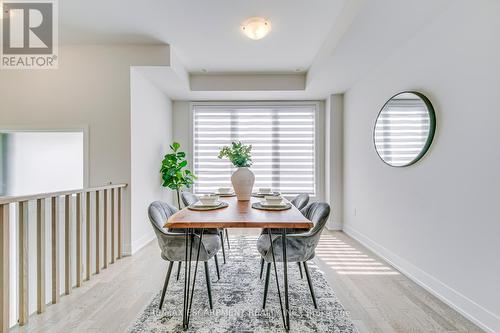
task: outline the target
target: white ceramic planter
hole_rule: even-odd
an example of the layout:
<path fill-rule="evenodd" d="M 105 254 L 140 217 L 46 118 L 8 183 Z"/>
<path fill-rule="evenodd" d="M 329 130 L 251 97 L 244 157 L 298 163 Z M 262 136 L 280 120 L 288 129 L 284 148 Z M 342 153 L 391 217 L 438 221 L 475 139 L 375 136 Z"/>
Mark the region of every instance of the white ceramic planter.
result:
<path fill-rule="evenodd" d="M 253 172 L 247 167 L 240 167 L 232 174 L 231 179 L 232 184 L 238 200 L 241 201 L 246 201 L 250 200 L 251 195 L 255 179 Z"/>

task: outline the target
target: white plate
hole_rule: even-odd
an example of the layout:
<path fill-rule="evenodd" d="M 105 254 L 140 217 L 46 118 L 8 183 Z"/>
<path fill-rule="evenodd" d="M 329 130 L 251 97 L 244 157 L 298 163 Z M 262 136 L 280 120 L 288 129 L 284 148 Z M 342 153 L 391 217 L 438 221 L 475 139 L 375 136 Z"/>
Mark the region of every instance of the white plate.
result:
<path fill-rule="evenodd" d="M 264 193 L 252 192 L 252 195 L 255 196 L 262 197 L 262 198 L 266 196 L 277 196 L 281 194 L 280 192 L 275 192 L 277 191 L 269 193 Z"/>
<path fill-rule="evenodd" d="M 221 201 L 217 201 L 213 204 L 208 204 L 210 205 L 204 204 L 200 201 L 199 201 L 195 203 L 194 206 L 199 207 L 216 207 L 220 205 L 221 203 Z"/>
<path fill-rule="evenodd" d="M 278 204 L 274 203 L 270 203 L 266 201 L 264 201 L 264 200 L 260 202 L 263 207 L 282 207 L 286 206 L 286 202 L 282 201 L 282 202 Z"/>
<path fill-rule="evenodd" d="M 216 191 L 216 192 L 213 193 L 216 195 L 222 196 L 227 195 L 234 195 L 235 193 L 234 191 L 225 193 L 221 193 Z"/>

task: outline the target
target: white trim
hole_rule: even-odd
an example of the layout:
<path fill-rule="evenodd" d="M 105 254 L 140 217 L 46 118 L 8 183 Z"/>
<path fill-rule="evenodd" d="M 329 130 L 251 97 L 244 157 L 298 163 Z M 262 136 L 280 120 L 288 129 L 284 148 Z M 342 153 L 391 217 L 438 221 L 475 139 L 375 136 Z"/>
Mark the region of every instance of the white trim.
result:
<path fill-rule="evenodd" d="M 196 103 L 198 102 L 191 102 L 189 103 L 188 128 L 189 137 L 188 148 L 189 154 L 187 154 L 188 156 L 188 165 L 189 165 L 193 166 L 193 170 L 194 172 L 194 105 L 200 105 Z M 192 186 L 191 189 L 192 191 Z"/>
<path fill-rule="evenodd" d="M 131 255 L 133 255 L 136 253 L 155 239 L 156 236 L 154 234 L 152 235 L 146 235 L 142 237 L 139 239 L 135 240 L 131 243 L 131 247 L 130 251 L 126 251 L 131 253 L 130 254 Z M 129 254 L 130 253 L 126 253 L 127 254 Z"/>
<path fill-rule="evenodd" d="M 331 223 L 326 225 L 327 230 L 334 231 L 342 231 L 343 229 L 343 228 L 342 224 L 336 223 Z"/>
<path fill-rule="evenodd" d="M 309 105 L 314 106 L 315 110 L 315 169 L 314 181 L 315 183 L 315 195 L 310 198 L 314 200 L 324 200 L 325 196 L 324 180 L 325 178 L 325 153 L 324 149 L 325 139 L 325 135 L 324 126 L 321 126 L 325 118 L 325 105 L 324 101 L 191 101 L 189 104 L 189 144 L 188 142 L 189 156 L 188 161 L 189 165 L 193 165 L 194 157 L 194 107 L 197 106 L 300 106 Z M 322 103 L 324 107 L 320 107 Z"/>
<path fill-rule="evenodd" d="M 500 332 L 500 317 L 475 302 L 447 285 L 441 281 L 379 244 L 360 232 L 351 227 L 344 225 L 343 230 L 346 234 L 353 238 L 397 269 L 403 274 L 416 283 L 438 298 L 484 330 L 491 333 Z"/>
<path fill-rule="evenodd" d="M 2 125 L 0 128 L 0 132 L 83 132 L 83 165 L 83 188 L 90 187 L 89 182 L 90 177 L 89 172 L 89 124 L 82 124 L 80 125 L 61 125 L 60 127 L 52 125 Z"/>
<path fill-rule="evenodd" d="M 126 243 L 123 245 L 122 252 L 122 256 L 130 256 L 132 255 L 131 244 L 132 243 Z"/>

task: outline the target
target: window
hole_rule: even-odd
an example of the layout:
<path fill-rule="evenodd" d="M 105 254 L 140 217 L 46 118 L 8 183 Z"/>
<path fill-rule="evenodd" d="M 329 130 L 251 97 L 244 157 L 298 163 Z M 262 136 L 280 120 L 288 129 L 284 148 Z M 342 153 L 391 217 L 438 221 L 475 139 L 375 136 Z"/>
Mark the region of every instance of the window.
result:
<path fill-rule="evenodd" d="M 311 195 L 316 195 L 315 148 L 315 131 L 317 108 L 315 104 L 302 105 L 218 105 L 193 105 L 194 165 L 194 171 L 198 177 L 194 189 L 195 193 L 205 193 L 213 191 L 219 187 L 231 186 L 230 177 L 235 168 L 226 160 L 216 158 L 221 147 L 237 140 L 252 145 L 253 164 L 251 168 L 256 177 L 255 187 L 269 187 L 284 194 L 290 194 L 307 193 Z"/>

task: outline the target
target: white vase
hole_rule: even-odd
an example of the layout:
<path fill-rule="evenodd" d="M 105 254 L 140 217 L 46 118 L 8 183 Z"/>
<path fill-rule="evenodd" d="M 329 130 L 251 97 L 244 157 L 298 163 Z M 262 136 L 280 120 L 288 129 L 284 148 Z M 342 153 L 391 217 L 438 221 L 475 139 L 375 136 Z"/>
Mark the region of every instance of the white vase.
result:
<path fill-rule="evenodd" d="M 253 172 L 247 167 L 240 167 L 232 174 L 231 179 L 232 184 L 238 200 L 241 201 L 246 201 L 250 200 L 251 195 L 255 179 Z"/>

